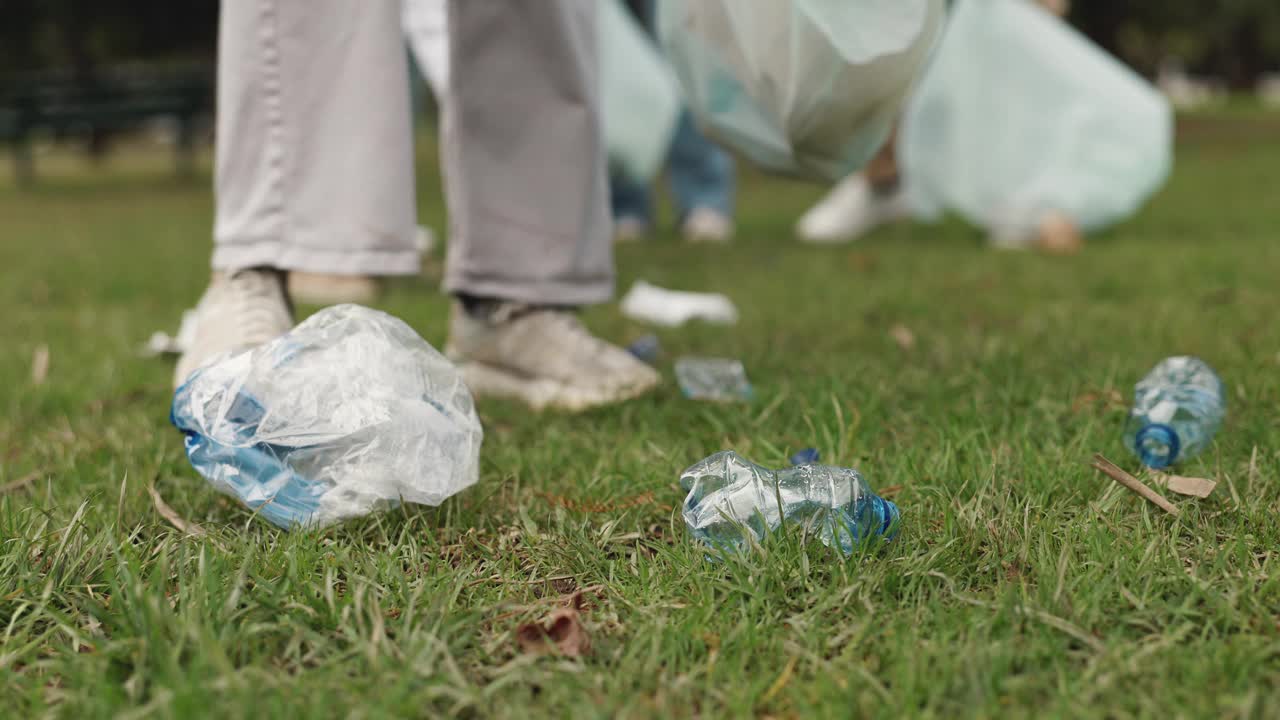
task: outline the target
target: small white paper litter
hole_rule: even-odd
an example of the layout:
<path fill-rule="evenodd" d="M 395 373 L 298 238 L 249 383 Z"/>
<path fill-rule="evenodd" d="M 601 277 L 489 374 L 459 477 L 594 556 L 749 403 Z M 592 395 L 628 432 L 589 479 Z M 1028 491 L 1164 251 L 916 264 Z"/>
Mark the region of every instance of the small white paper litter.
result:
<path fill-rule="evenodd" d="M 724 295 L 716 293 L 702 293 L 672 290 L 653 285 L 640 279 L 631 288 L 621 301 L 621 309 L 624 315 L 635 320 L 667 327 L 677 327 L 692 320 L 700 320 L 714 324 L 733 325 L 738 321 L 738 311 L 730 299 Z"/>

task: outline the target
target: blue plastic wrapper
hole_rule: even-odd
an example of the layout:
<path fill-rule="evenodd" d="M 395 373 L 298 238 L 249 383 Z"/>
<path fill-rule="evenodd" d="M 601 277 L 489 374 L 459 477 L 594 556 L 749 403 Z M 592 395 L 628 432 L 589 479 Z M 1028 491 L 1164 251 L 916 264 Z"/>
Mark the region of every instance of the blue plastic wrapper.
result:
<path fill-rule="evenodd" d="M 636 358 L 651 365 L 656 362 L 661 353 L 661 346 L 659 338 L 656 335 L 650 334 L 641 337 L 629 344 L 626 349 Z"/>
<path fill-rule="evenodd" d="M 815 464 L 820 461 L 820 454 L 818 450 L 814 448 L 805 448 L 792 455 L 789 460 L 792 466 L 797 466 Z"/>

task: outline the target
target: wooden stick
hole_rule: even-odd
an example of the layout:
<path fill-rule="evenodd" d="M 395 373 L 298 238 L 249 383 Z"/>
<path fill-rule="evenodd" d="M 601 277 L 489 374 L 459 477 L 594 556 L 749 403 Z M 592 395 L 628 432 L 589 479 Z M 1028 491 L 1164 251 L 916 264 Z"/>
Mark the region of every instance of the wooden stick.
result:
<path fill-rule="evenodd" d="M 39 478 L 41 473 L 37 471 L 28 474 L 12 482 L 6 484 L 0 487 L 0 495 L 22 488 Z"/>
<path fill-rule="evenodd" d="M 1146 485 L 1108 460 L 1100 454 L 1095 454 L 1091 467 L 1107 475 L 1120 484 L 1159 507 L 1171 515 L 1178 516 L 1181 512 L 1166 499 Z"/>

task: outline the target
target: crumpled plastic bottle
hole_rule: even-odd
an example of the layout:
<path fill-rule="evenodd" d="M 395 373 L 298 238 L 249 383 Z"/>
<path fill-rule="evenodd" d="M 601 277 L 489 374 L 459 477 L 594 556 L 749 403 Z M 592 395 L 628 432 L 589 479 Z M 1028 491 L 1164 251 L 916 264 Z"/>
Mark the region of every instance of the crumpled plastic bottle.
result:
<path fill-rule="evenodd" d="M 876 495 L 856 470 L 815 464 L 807 464 L 779 470 L 772 470 L 753 463 L 732 451 L 721 451 L 695 464 L 682 472 L 681 483 L 688 492 L 683 508 L 683 517 L 691 533 L 707 545 L 720 549 L 741 549 L 749 545 L 748 534 L 759 541 L 785 523 L 809 524 L 823 543 L 848 555 L 861 543 L 874 536 L 891 539 L 897 535 L 900 512 L 895 504 Z"/>
<path fill-rule="evenodd" d="M 737 360 L 725 358 L 681 357 L 676 360 L 674 367 L 678 385 L 685 396 L 691 399 L 721 402 L 741 402 L 750 401 L 754 394 L 743 364 Z"/>
<path fill-rule="evenodd" d="M 1179 356 L 1167 358 L 1159 363 L 1136 385 L 1134 405 L 1130 412 L 1125 431 L 1125 444 L 1147 467 L 1161 469 L 1198 454 L 1208 447 L 1225 417 L 1225 392 L 1221 379 L 1205 362 L 1195 357 Z"/>
<path fill-rule="evenodd" d="M 217 488 L 237 498 L 278 527 L 322 526 L 406 501 L 436 505 L 477 481 L 482 429 L 470 394 L 456 368 L 402 321 L 384 313 L 354 305 L 338 305 L 317 313 L 280 338 L 252 350 L 224 356 L 198 370 L 176 391 L 171 412 L 172 423 L 185 434 L 185 448 L 192 465 Z"/>

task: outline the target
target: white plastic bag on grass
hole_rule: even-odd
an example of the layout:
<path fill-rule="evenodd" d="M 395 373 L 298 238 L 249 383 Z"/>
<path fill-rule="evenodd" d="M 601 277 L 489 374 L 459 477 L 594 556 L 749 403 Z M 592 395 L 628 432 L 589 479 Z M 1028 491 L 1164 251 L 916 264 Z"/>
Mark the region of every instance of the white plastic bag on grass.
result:
<path fill-rule="evenodd" d="M 909 103 L 899 141 L 899 154 L 908 195 L 916 213 L 927 218 L 952 209 L 1001 238 L 1030 238 L 1044 217 L 1060 212 L 1088 232 L 1130 216 L 1165 181 L 1172 163 L 1173 119 L 1167 102 L 1154 87 L 1057 18 L 1028 0 L 959 0 L 932 64 Z"/>
<path fill-rule="evenodd" d="M 687 101 L 706 131 L 769 170 L 837 180 L 866 163 L 882 145 L 916 76 L 922 68 L 939 33 L 945 12 L 943 0 L 660 0 L 658 25 L 665 49 L 686 93 Z"/>
<path fill-rule="evenodd" d="M 175 393 L 170 419 L 185 435 L 185 448 L 192 465 L 216 488 L 238 498 L 269 522 L 284 528 L 325 525 L 407 501 L 435 506 L 477 481 L 482 430 L 470 394 L 457 369 L 404 322 L 385 313 L 354 305 L 338 305 L 316 313 L 290 332 L 258 348 L 224 356 L 197 370 Z"/>

